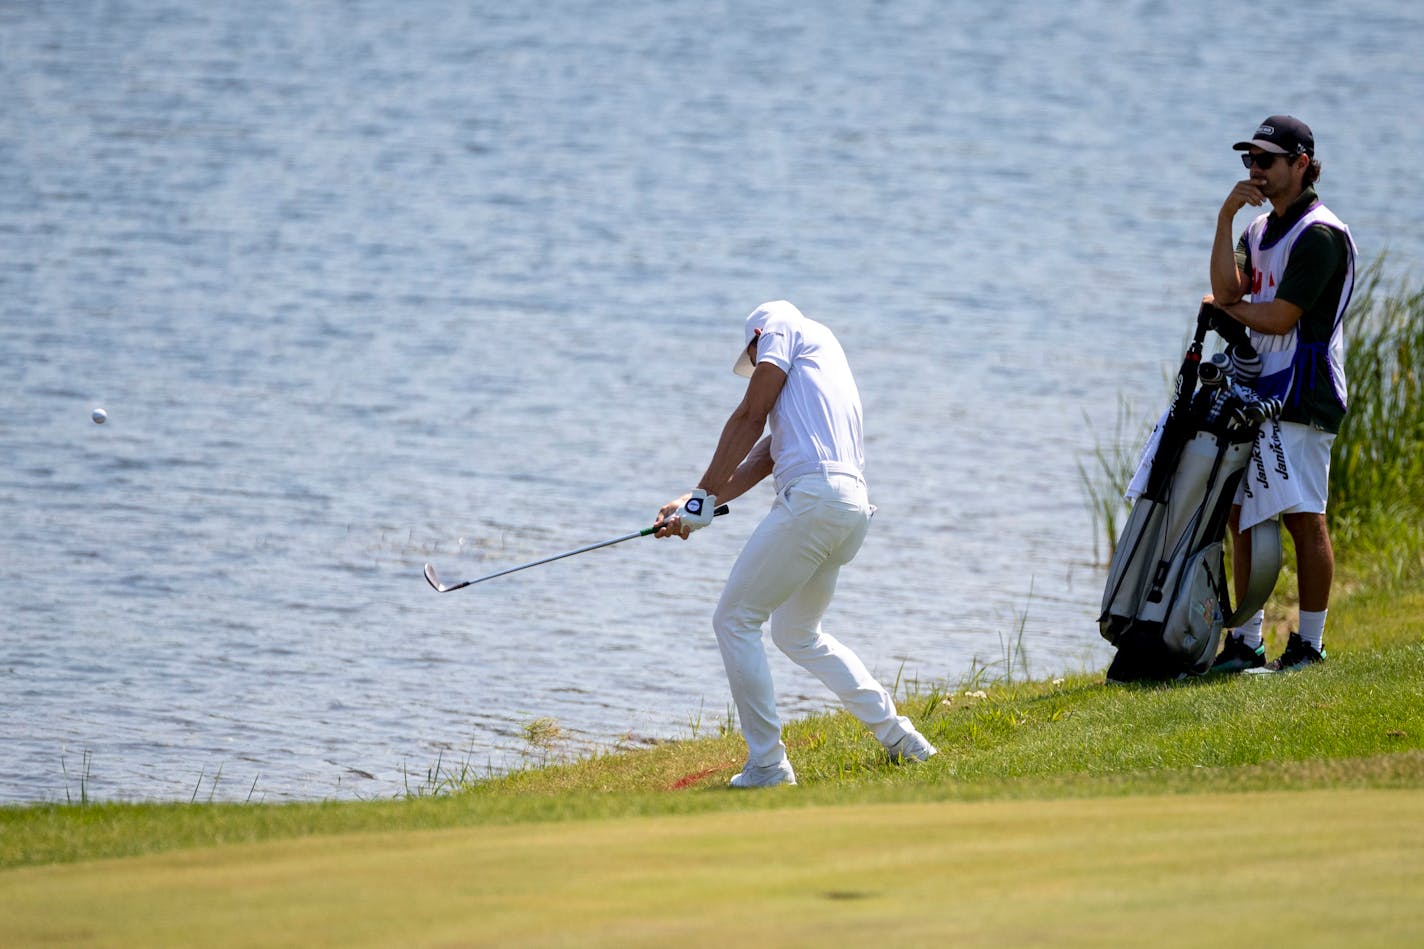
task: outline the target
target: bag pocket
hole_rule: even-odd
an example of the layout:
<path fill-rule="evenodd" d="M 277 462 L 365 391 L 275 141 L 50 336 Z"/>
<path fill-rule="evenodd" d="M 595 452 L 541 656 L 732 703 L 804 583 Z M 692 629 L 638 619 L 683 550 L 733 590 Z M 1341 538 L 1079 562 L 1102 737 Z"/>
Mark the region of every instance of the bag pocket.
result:
<path fill-rule="evenodd" d="M 1213 660 L 1219 643 L 1224 618 L 1222 605 L 1226 600 L 1226 582 L 1222 541 L 1216 541 L 1188 557 L 1182 568 L 1164 624 L 1163 639 L 1166 646 L 1197 672 L 1205 671 Z"/>

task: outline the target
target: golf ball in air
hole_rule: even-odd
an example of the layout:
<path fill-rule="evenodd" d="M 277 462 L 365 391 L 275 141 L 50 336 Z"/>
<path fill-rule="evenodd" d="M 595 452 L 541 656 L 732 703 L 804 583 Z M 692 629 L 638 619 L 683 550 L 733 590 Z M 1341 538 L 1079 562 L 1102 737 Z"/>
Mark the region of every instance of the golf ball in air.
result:
<path fill-rule="evenodd" d="M 95 424 L 104 424 L 107 419 L 107 412 L 102 408 L 95 408 L 91 415 L 92 419 Z"/>

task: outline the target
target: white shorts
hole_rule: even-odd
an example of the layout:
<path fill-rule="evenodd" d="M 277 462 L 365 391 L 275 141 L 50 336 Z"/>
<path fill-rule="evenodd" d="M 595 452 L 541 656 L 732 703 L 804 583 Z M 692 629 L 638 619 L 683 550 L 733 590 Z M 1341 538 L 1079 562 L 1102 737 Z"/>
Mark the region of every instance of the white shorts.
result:
<path fill-rule="evenodd" d="M 1282 513 L 1326 513 L 1329 476 L 1333 443 L 1337 435 L 1307 424 L 1280 422 L 1282 447 L 1301 491 L 1301 501 Z"/>

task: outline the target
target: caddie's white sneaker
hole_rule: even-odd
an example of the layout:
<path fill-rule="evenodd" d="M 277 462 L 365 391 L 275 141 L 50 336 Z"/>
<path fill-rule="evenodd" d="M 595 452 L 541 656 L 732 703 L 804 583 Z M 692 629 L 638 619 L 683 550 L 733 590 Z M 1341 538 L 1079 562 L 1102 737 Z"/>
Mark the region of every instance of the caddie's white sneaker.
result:
<path fill-rule="evenodd" d="M 917 731 L 911 730 L 894 743 L 886 747 L 887 752 L 894 763 L 904 763 L 910 760 L 924 762 L 937 753 L 937 749 Z"/>
<path fill-rule="evenodd" d="M 754 766 L 748 763 L 741 772 L 730 779 L 729 787 L 742 789 L 763 788 L 784 785 L 794 786 L 798 783 L 789 760 L 784 758 L 778 764 L 767 766 Z"/>

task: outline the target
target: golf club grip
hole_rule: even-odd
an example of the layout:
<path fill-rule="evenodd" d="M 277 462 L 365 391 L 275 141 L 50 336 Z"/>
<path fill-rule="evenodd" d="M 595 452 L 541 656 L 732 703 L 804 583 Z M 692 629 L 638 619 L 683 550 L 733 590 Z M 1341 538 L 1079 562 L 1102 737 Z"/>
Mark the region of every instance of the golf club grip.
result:
<path fill-rule="evenodd" d="M 724 515 L 730 513 L 730 508 L 728 504 L 723 504 L 716 507 L 713 513 L 714 517 Z M 656 524 L 642 530 L 639 536 L 648 536 L 655 533 L 662 525 Z"/>

